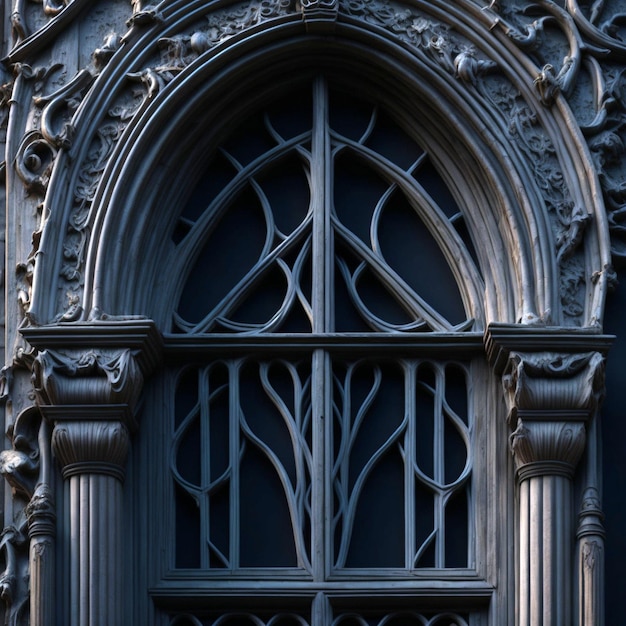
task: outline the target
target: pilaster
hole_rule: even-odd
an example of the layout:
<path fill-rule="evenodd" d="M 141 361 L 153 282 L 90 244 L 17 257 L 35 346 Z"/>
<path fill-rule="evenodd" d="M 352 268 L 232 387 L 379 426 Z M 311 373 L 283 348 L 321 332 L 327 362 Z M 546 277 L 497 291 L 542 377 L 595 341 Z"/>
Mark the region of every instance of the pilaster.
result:
<path fill-rule="evenodd" d="M 491 326 L 486 337 L 487 349 L 496 370 L 501 375 L 508 409 L 508 422 L 511 430 L 510 448 L 515 463 L 518 489 L 516 626 L 560 626 L 574 623 L 601 626 L 603 618 L 601 580 L 596 573 L 602 570 L 601 556 L 595 551 L 594 574 L 590 576 L 585 568 L 586 553 L 591 553 L 589 542 L 581 541 L 580 526 L 576 545 L 573 481 L 588 441 L 588 427 L 595 414 L 604 389 L 604 355 L 611 339 L 597 333 L 570 332 L 558 329 Z M 579 566 L 576 576 L 580 592 L 576 594 L 573 576 L 577 546 Z M 594 480 L 593 470 L 585 473 Z"/>
<path fill-rule="evenodd" d="M 69 584 L 70 626 L 107 626 L 124 623 L 122 504 L 126 461 L 130 444 L 130 432 L 138 427 L 134 414 L 145 376 L 158 361 L 159 337 L 152 324 L 144 321 L 69 324 L 52 327 L 27 329 L 24 333 L 31 344 L 40 349 L 33 368 L 34 386 L 39 409 L 52 428 L 51 448 L 68 485 L 69 501 L 69 561 L 67 571 Z M 31 610 L 35 609 L 46 585 L 52 585 L 53 572 L 47 567 L 34 577 L 31 593 Z"/>

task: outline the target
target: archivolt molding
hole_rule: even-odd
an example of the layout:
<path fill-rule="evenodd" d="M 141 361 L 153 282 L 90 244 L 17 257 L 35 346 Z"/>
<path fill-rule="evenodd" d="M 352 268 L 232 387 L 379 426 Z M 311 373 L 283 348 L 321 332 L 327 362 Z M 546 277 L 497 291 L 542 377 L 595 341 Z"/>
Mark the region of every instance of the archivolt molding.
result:
<path fill-rule="evenodd" d="M 510 144 L 496 147 L 496 155 L 512 162 L 520 177 L 509 186 L 533 187 L 537 195 L 517 198 L 523 207 L 502 239 L 516 239 L 516 229 L 531 228 L 523 257 L 538 257 L 543 268 L 517 278 L 518 283 L 536 282 L 537 299 L 513 312 L 524 322 L 546 321 L 566 325 L 593 325 L 600 321 L 605 287 L 612 277 L 603 233 L 607 222 L 595 197 L 595 179 L 579 185 L 576 180 L 589 165 L 589 155 L 597 167 L 609 211 L 608 222 L 616 236 L 620 233 L 621 200 L 617 174 L 623 142 L 620 128 L 622 109 L 620 65 L 608 65 L 605 59 L 621 61 L 625 49 L 612 34 L 618 22 L 595 7 L 587 18 L 574 1 L 562 8 L 551 2 L 516 4 L 463 2 L 452 7 L 438 3 L 347 0 L 340 2 L 295 2 L 291 0 L 250 0 L 238 3 L 163 3 L 156 9 L 137 6 L 128 21 L 129 30 L 122 38 L 111 34 L 93 54 L 90 67 L 78 71 L 49 96 L 37 96 L 14 164 L 27 189 L 46 197 L 42 221 L 52 220 L 51 231 L 65 233 L 61 241 L 45 235 L 41 250 L 52 260 L 37 272 L 46 284 L 57 284 L 55 302 L 38 293 L 32 306 L 28 295 L 25 304 L 34 323 L 84 318 L 90 311 L 83 295 L 91 233 L 103 215 L 108 172 L 120 171 L 129 138 L 148 113 L 153 116 L 175 91 L 185 100 L 184 81 L 249 36 L 279 37 L 279 27 L 303 22 L 319 24 L 315 29 L 357 27 L 373 36 L 395 39 L 435 76 L 444 77 L 447 85 L 466 99 L 468 123 L 488 125 Z M 56 68 L 31 70 L 23 61 L 32 54 L 32 67 L 51 40 L 52 25 L 73 5 L 68 5 L 46 24 L 18 43 L 7 58 L 21 77 L 50 74 Z M 589 86 L 595 94 L 592 119 L 578 106 L 580 86 Z M 557 274 L 558 294 L 550 293 L 550 272 Z M 589 149 L 582 144 L 579 128 L 589 137 Z M 66 190 L 68 180 L 74 190 L 69 207 Z M 55 26 L 57 40 L 69 29 Z M 619 239 L 614 237 L 613 252 L 619 257 Z M 48 190 L 48 179 L 54 162 L 56 172 Z M 36 241 L 29 262 L 41 249 Z M 108 63 L 123 42 L 115 63 Z M 549 228 L 542 224 L 544 206 Z M 506 241 L 511 248 L 521 242 Z M 572 112 L 585 119 L 574 120 Z"/>
<path fill-rule="evenodd" d="M 197 3 L 180 1 L 163 3 L 156 9 L 137 6 L 125 36 L 110 35 L 94 54 L 88 73 L 81 70 L 48 100 L 37 100 L 45 110 L 20 129 L 26 138 L 19 170 L 25 185 L 46 197 L 42 219 L 51 225 L 31 257 L 44 251 L 36 272 L 43 287 L 27 305 L 32 323 L 86 318 L 93 305 L 95 247 L 89 244 L 104 222 L 106 211 L 122 210 L 111 202 L 111 179 L 124 180 L 140 165 L 127 162 L 131 144 L 147 134 L 147 120 L 186 105 L 195 76 L 209 77 L 227 62 L 229 50 L 249 50 L 256 40 L 261 46 L 305 31 L 333 33 L 339 39 L 347 35 L 390 46 L 395 40 L 399 56 L 410 52 L 424 77 L 444 84 L 474 134 L 493 147 L 500 171 L 506 166 L 516 174 L 508 183 L 512 211 L 498 236 L 517 258 L 510 265 L 520 300 L 512 310 L 491 311 L 492 319 L 585 326 L 600 323 L 604 294 L 612 276 L 605 232 L 608 222 L 618 236 L 620 208 L 618 179 L 622 110 L 619 64 L 607 65 L 608 57 L 621 63 L 622 46 L 605 23 L 585 18 L 574 2 L 563 9 L 551 2 L 518 4 L 466 2 L 456 4 L 352 0 L 298 3 L 288 0 Z M 579 106 L 580 88 L 589 85 L 595 94 L 593 119 Z M 610 214 L 604 215 L 595 177 L 588 174 L 597 167 Z M 10 62 L 27 56 L 24 39 L 9 56 Z M 143 158 L 149 157 L 154 139 L 146 140 Z M 44 37 L 43 30 L 27 39 L 30 43 Z M 613 250 L 619 257 L 619 240 L 614 237 Z M 473 177 L 467 164 L 463 173 L 468 180 Z M 586 147 L 580 129 L 590 138 Z M 134 204 L 142 202 L 139 195 L 132 196 Z M 55 169 L 48 184 L 51 161 Z"/>

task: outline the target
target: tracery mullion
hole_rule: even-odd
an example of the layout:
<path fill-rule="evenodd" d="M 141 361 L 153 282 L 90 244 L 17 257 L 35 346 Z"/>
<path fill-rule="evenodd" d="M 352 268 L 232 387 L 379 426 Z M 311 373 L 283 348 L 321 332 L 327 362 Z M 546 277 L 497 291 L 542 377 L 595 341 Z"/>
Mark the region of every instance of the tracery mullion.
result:
<path fill-rule="evenodd" d="M 313 83 L 313 120 L 311 155 L 311 204 L 313 218 L 312 265 L 312 288 L 313 332 L 321 334 L 329 332 L 329 300 L 332 290 L 329 282 L 329 251 L 328 246 L 330 227 L 328 205 L 328 171 L 327 167 L 329 147 L 328 128 L 328 95 L 326 81 L 319 76 Z M 313 455 L 312 500 L 313 506 L 311 523 L 312 559 L 313 574 L 316 581 L 323 581 L 329 572 L 330 553 L 327 528 L 325 522 L 328 497 L 324 484 L 327 474 L 325 450 L 328 444 L 325 422 L 324 416 L 329 416 L 330 360 L 326 351 L 317 348 L 312 355 L 312 437 Z"/>
<path fill-rule="evenodd" d="M 405 566 L 408 570 L 413 568 L 416 549 L 415 506 L 415 475 L 413 470 L 416 454 L 417 425 L 416 412 L 417 403 L 415 378 L 416 374 L 416 363 L 411 361 L 402 361 L 405 379 L 405 411 L 408 418 L 403 453 L 405 484 Z"/>
<path fill-rule="evenodd" d="M 240 380 L 241 360 L 229 362 L 229 456 L 231 471 L 229 511 L 230 515 L 230 534 L 229 538 L 230 548 L 230 561 L 232 569 L 238 569 L 240 565 L 240 465 L 241 458 L 240 441 L 240 415 L 241 411 L 240 400 Z"/>
<path fill-rule="evenodd" d="M 200 415 L 200 430 L 201 444 L 200 451 L 211 451 L 210 429 L 211 415 L 209 380 L 211 368 L 200 370 L 199 391 L 199 396 L 201 404 Z M 202 546 L 200 564 L 203 569 L 208 569 L 210 565 L 210 542 L 211 534 L 210 491 L 209 490 L 199 499 L 201 528 L 201 535 L 204 545 Z M 201 468 L 201 484 L 203 488 L 211 484 L 210 463 L 210 454 L 201 454 L 200 462 Z"/>
<path fill-rule="evenodd" d="M 443 396 L 445 388 L 445 380 L 443 371 L 439 365 L 434 365 L 435 378 L 434 427 L 434 439 L 433 443 L 434 451 L 434 478 L 439 488 L 435 496 L 435 526 L 438 530 L 435 549 L 436 553 L 435 566 L 445 568 L 445 511 L 446 497 L 441 488 L 446 483 L 445 474 L 445 430 L 443 404 Z"/>

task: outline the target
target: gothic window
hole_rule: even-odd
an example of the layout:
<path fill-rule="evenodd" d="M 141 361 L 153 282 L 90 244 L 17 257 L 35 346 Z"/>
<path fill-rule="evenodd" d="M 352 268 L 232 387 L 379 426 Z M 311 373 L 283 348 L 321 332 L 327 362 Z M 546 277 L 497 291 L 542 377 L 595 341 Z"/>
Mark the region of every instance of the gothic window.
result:
<path fill-rule="evenodd" d="M 219 146 L 207 153 L 203 175 L 172 230 L 174 270 L 186 277 L 174 308 L 168 340 L 169 364 L 153 392 L 164 418 L 161 451 L 167 471 L 160 486 L 157 509 L 165 512 L 155 524 L 164 546 L 159 565 L 163 575 L 152 594 L 166 625 L 266 624 L 340 625 L 365 624 L 467 625 L 483 623 L 484 607 L 465 601 L 464 581 L 479 581 L 476 494 L 484 485 L 476 409 L 480 372 L 480 279 L 460 210 L 433 162 L 397 111 L 344 91 L 337 81 L 318 76 L 275 101 L 263 102 L 234 128 L 225 128 Z M 423 601 L 438 586 L 440 599 Z M 185 582 L 194 581 L 184 594 L 176 589 Z"/>

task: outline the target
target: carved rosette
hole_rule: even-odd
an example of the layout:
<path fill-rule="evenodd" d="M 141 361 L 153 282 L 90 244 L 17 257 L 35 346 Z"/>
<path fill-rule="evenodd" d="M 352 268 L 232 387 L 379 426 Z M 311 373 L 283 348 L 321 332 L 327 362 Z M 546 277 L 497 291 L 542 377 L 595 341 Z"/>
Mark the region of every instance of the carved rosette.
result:
<path fill-rule="evenodd" d="M 503 379 L 509 411 L 509 422 L 513 431 L 510 442 L 520 481 L 535 475 L 557 475 L 572 476 L 585 448 L 586 434 L 586 423 L 593 415 L 601 398 L 604 382 L 603 356 L 597 352 L 567 355 L 549 352 L 527 354 L 512 352 Z"/>

